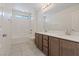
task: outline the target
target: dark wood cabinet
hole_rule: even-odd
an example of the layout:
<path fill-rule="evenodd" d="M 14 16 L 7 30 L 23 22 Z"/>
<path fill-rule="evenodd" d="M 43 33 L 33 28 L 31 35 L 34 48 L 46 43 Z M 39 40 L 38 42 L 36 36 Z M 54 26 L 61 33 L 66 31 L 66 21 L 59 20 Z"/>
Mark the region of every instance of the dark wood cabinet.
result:
<path fill-rule="evenodd" d="M 43 35 L 43 52 L 46 56 L 47 54 L 48 56 L 49 46 L 48 43 L 49 45 L 48 36 L 47 35 Z"/>
<path fill-rule="evenodd" d="M 35 33 L 35 43 L 38 48 L 39 37 L 38 33 Z"/>
<path fill-rule="evenodd" d="M 48 35 L 43 35 L 43 40 L 47 40 L 48 42 Z"/>
<path fill-rule="evenodd" d="M 75 43 L 75 56 L 79 56 L 79 43 Z"/>
<path fill-rule="evenodd" d="M 50 35 L 49 40 L 49 55 L 52 56 L 59 56 L 60 52 L 59 51 L 59 39 L 58 39 L 54 37 L 51 37 Z"/>
<path fill-rule="evenodd" d="M 44 47 L 43 48 L 43 53 L 48 56 L 48 48 Z"/>
<path fill-rule="evenodd" d="M 43 39 L 43 46 L 48 48 L 48 41 Z"/>
<path fill-rule="evenodd" d="M 43 47 L 42 38 L 42 34 L 39 34 L 38 41 L 38 46 L 40 47 L 38 47 L 41 51 L 43 49 L 42 45 Z"/>
<path fill-rule="evenodd" d="M 75 43 L 71 41 L 64 40 L 60 40 L 60 55 L 63 56 L 75 56 Z"/>
<path fill-rule="evenodd" d="M 72 40 L 62 39 L 57 37 L 45 35 L 46 34 L 35 33 L 35 43 L 38 49 L 39 48 L 45 55 L 49 56 L 47 55 L 52 56 L 79 56 L 79 42 L 71 41 Z"/>
<path fill-rule="evenodd" d="M 35 42 L 37 47 L 41 50 L 42 50 L 42 34 L 36 33 L 35 34 Z"/>

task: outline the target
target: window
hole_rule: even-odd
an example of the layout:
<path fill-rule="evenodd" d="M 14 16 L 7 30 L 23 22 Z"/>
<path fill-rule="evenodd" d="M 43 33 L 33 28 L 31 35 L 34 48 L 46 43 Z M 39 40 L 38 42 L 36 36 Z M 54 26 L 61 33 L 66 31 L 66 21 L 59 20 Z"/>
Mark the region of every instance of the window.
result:
<path fill-rule="evenodd" d="M 15 15 L 16 18 L 23 19 L 30 20 L 31 18 L 31 16 L 27 16 L 19 15 Z"/>

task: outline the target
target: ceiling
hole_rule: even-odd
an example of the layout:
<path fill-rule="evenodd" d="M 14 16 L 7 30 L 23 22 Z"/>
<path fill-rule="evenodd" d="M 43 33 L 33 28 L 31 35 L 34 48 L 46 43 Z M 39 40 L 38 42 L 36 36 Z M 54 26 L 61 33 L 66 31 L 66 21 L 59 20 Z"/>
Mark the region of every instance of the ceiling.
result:
<path fill-rule="evenodd" d="M 54 5 L 50 8 L 51 9 L 46 12 L 45 13 L 45 14 L 48 13 L 52 14 L 50 13 L 54 14 L 63 10 L 73 6 L 79 6 L 79 4 L 77 3 L 54 3 L 56 4 L 52 4 Z"/>
<path fill-rule="evenodd" d="M 30 11 L 31 12 L 32 11 L 38 9 L 37 6 L 37 4 L 31 3 L 0 3 L 0 7 L 11 8 L 20 10 L 27 11 L 29 12 Z"/>
<path fill-rule="evenodd" d="M 22 10 L 31 12 L 31 11 L 35 10 L 39 10 L 40 11 L 41 10 L 41 6 L 40 5 L 42 4 L 38 3 L 0 3 L 0 7 L 10 8 Z M 54 5 L 49 9 L 51 10 L 47 11 L 47 13 L 51 13 L 52 10 L 52 13 L 56 13 L 61 11 L 65 9 L 75 5 L 79 5 L 78 3 L 51 3 Z"/>

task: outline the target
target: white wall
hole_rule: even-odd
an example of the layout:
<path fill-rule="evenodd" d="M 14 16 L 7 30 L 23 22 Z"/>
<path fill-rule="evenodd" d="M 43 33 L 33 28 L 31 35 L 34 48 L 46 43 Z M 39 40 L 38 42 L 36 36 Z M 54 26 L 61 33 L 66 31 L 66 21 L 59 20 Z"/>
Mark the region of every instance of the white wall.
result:
<path fill-rule="evenodd" d="M 79 5 L 75 6 L 73 6 L 69 8 L 67 8 L 61 11 L 56 13 L 56 15 L 54 12 L 54 15 L 51 10 L 51 13 L 53 14 L 48 13 L 49 14 L 44 14 L 47 16 L 46 23 L 47 24 L 45 24 L 47 28 L 45 28 L 49 31 L 60 30 L 65 31 L 67 29 L 77 31 L 79 31 Z M 44 27 L 43 29 L 45 29 Z M 43 15 L 42 14 L 42 16 L 43 16 Z M 40 24 L 39 23 L 39 25 L 40 25 Z M 44 24 L 43 23 L 43 25 L 44 25 Z"/>
<path fill-rule="evenodd" d="M 35 34 L 35 33 L 37 30 L 37 20 L 38 12 L 35 10 L 33 10 L 32 15 L 32 21 L 31 19 L 32 23 L 31 21 L 32 29 L 32 36 L 29 38 L 34 38 Z"/>
<path fill-rule="evenodd" d="M 72 13 L 72 27 L 73 31 L 75 31 L 79 32 L 79 6 L 78 6 L 76 7 L 75 7 L 73 12 Z"/>

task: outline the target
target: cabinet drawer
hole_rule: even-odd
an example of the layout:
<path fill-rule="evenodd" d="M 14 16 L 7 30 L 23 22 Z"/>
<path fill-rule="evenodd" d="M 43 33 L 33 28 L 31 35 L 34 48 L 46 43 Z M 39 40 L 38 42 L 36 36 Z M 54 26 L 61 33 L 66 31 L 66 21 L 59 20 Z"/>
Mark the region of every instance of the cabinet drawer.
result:
<path fill-rule="evenodd" d="M 42 34 L 39 34 L 39 49 L 42 50 Z"/>
<path fill-rule="evenodd" d="M 35 37 L 38 37 L 40 35 L 37 33 L 35 33 Z"/>
<path fill-rule="evenodd" d="M 48 36 L 47 35 L 43 35 L 43 39 L 48 40 Z"/>
<path fill-rule="evenodd" d="M 44 46 L 48 48 L 48 41 L 43 39 L 43 46 Z"/>
<path fill-rule="evenodd" d="M 44 47 L 43 48 L 43 53 L 46 55 L 48 55 L 48 48 Z"/>

